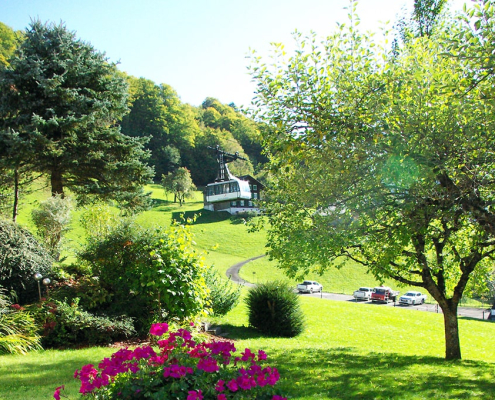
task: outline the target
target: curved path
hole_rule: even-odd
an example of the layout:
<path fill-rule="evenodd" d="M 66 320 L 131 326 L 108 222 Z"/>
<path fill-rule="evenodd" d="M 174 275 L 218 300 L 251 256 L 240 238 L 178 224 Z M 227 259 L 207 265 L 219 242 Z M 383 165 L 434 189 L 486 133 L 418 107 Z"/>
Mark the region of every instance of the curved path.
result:
<path fill-rule="evenodd" d="M 259 256 L 253 257 L 238 263 L 229 268 L 226 272 L 227 277 L 234 282 L 240 284 L 247 286 L 253 287 L 255 285 L 240 278 L 239 273 L 241 267 L 247 263 L 252 261 L 267 256 L 265 255 L 261 255 Z"/>
<path fill-rule="evenodd" d="M 253 257 L 238 263 L 229 268 L 226 272 L 227 277 L 235 283 L 251 287 L 255 286 L 255 284 L 246 281 L 239 277 L 240 268 L 247 263 L 260 258 L 265 257 L 265 255 L 261 255 L 259 256 Z M 485 309 L 466 307 L 458 307 L 458 315 L 470 318 L 483 319 L 487 319 L 490 312 Z M 357 302 L 353 297 L 354 296 L 340 294 L 328 293 L 322 292 L 324 293 L 304 294 L 306 296 L 319 297 L 323 299 Z M 387 303 L 388 306 L 394 306 L 420 311 L 426 311 L 440 313 L 443 311 L 436 305 L 428 304 L 413 306 L 401 306 L 395 303 Z M 370 301 L 358 302 L 362 304 L 378 305 L 378 303 L 373 303 Z"/>

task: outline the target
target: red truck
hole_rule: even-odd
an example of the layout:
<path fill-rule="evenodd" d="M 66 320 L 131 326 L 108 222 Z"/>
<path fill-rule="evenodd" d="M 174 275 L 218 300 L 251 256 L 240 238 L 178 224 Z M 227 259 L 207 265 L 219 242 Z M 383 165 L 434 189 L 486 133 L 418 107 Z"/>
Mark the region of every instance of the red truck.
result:
<path fill-rule="evenodd" d="M 371 301 L 374 302 L 382 302 L 386 303 L 390 300 L 395 302 L 398 295 L 399 295 L 399 291 L 395 291 L 390 288 L 390 287 L 381 286 L 379 287 L 375 287 L 371 295 Z"/>

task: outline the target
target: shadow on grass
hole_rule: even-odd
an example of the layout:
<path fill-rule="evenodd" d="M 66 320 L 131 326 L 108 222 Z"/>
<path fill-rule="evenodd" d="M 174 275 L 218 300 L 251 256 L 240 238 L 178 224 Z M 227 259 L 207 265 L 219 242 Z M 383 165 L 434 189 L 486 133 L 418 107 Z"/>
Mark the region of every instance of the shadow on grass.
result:
<path fill-rule="evenodd" d="M 301 348 L 288 351 L 281 350 L 270 351 L 269 360 L 278 368 L 282 378 L 279 388 L 281 392 L 294 398 L 317 399 L 436 399 L 469 399 L 473 398 L 488 399 L 495 399 L 495 388 L 492 374 L 493 364 L 472 361 L 448 362 L 440 358 L 371 353 L 362 355 L 357 354 L 350 349 L 344 348 L 324 351 L 314 348 Z"/>
<path fill-rule="evenodd" d="M 202 224 L 206 224 L 219 222 L 227 220 L 231 218 L 230 214 L 226 212 L 214 212 L 202 209 L 197 209 L 199 210 L 182 212 L 178 211 L 172 213 L 172 219 L 180 222 L 183 218 L 187 219 L 189 218 L 193 219 L 196 215 L 195 225 Z"/>

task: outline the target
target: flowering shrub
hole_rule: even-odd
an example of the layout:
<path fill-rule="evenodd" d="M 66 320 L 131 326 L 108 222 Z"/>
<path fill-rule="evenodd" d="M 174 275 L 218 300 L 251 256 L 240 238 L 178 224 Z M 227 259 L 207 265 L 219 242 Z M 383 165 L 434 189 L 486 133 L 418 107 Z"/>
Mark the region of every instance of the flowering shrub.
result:
<path fill-rule="evenodd" d="M 131 350 L 127 348 L 120 349 L 109 358 L 105 358 L 96 368 L 90 364 L 84 366 L 73 375 L 81 381 L 80 393 L 91 396 L 95 399 L 143 399 L 147 398 L 162 399 L 204 400 L 211 399 L 218 400 L 237 399 L 284 400 L 285 398 L 274 393 L 274 386 L 280 378 L 277 369 L 260 364 L 267 359 L 266 353 L 260 350 L 256 353 L 247 348 L 239 356 L 235 356 L 236 348 L 231 342 L 221 341 L 197 342 L 193 339 L 190 331 L 185 329 L 170 332 L 166 338 L 160 337 L 168 332 L 168 326 L 165 322 L 151 325 L 150 334 L 161 338 L 157 342 L 158 348 L 156 352 L 152 346 L 144 346 Z M 55 390 L 54 396 L 56 400 L 60 399 L 62 386 Z"/>

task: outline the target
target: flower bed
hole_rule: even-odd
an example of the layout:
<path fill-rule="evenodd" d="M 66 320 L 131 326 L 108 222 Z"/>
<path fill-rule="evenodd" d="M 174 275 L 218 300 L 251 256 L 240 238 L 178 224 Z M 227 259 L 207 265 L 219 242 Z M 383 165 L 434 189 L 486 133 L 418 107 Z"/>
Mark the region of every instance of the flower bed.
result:
<path fill-rule="evenodd" d="M 179 329 L 162 338 L 168 331 L 168 326 L 165 322 L 151 325 L 150 334 L 160 338 L 157 342 L 157 352 L 150 344 L 132 349 L 124 348 L 117 351 L 110 358 L 106 358 L 95 368 L 92 364 L 86 365 L 75 372 L 74 377 L 81 380 L 80 393 L 98 399 L 177 399 L 192 400 L 211 399 L 218 400 L 237 399 L 284 400 L 282 396 L 275 394 L 274 385 L 279 381 L 279 374 L 276 368 L 263 365 L 267 358 L 266 353 L 261 350 L 255 353 L 246 348 L 239 356 L 235 356 L 236 348 L 232 342 L 222 341 L 196 342 L 188 329 Z M 56 400 L 60 399 L 62 386 L 56 389 L 54 396 Z"/>

